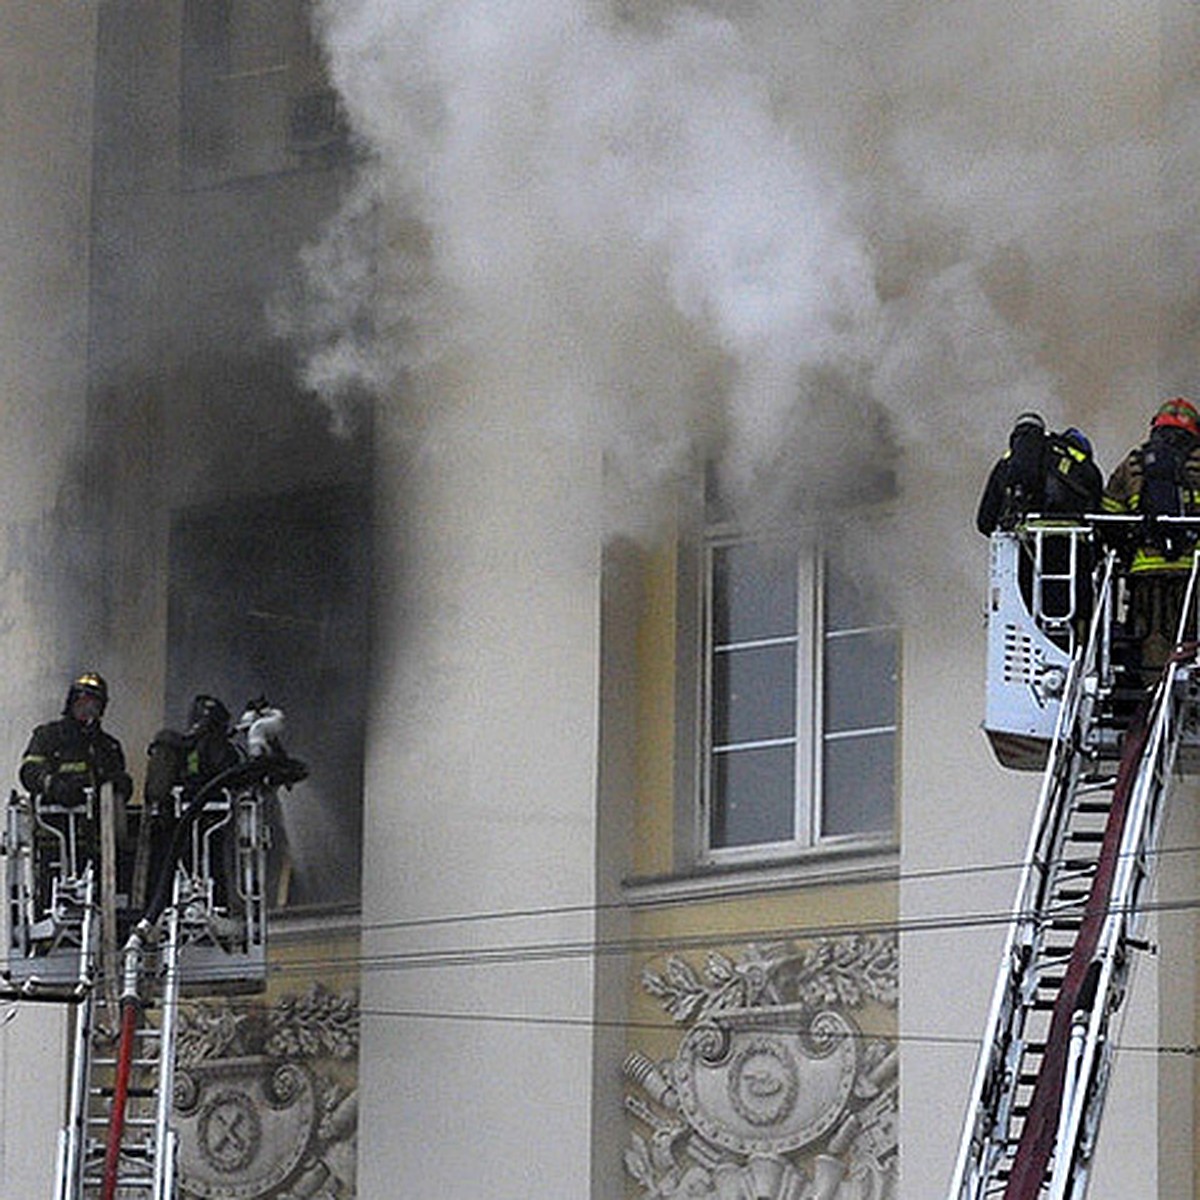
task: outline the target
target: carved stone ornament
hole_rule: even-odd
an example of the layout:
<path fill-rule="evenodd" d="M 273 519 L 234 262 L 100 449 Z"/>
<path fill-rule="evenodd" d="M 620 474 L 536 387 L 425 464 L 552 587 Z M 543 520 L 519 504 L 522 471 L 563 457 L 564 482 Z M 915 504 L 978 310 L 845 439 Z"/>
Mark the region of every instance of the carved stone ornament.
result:
<path fill-rule="evenodd" d="M 256 1057 L 242 1060 L 218 1060 L 177 1071 L 174 1097 L 175 1126 L 179 1134 L 179 1155 L 185 1174 L 187 1191 L 207 1200 L 232 1200 L 268 1196 L 294 1173 L 313 1140 L 318 1113 L 316 1090 L 312 1076 L 303 1066 Z"/>
<path fill-rule="evenodd" d="M 894 937 L 826 939 L 803 951 L 791 943 L 748 948 L 739 961 L 710 953 L 701 974 L 679 955 L 668 956 L 664 972 L 643 972 L 643 984 L 680 1026 L 688 1027 L 673 1058 L 657 1064 L 636 1051 L 628 1057 L 623 1070 L 638 1090 L 626 1096 L 625 1109 L 637 1123 L 625 1156 L 626 1169 L 647 1197 L 725 1200 L 891 1200 L 897 1189 L 897 1055 L 895 1046 L 883 1038 L 865 1039 L 850 1013 L 869 1001 L 894 1008 L 897 1002 L 898 956 Z"/>
<path fill-rule="evenodd" d="M 290 997 L 272 1007 L 198 1003 L 181 1009 L 172 1121 L 177 1133 L 181 1200 L 351 1200 L 355 1193 L 356 1093 L 337 1064 L 356 1061 L 358 1042 L 357 1000 L 353 996 L 338 997 L 317 985 L 302 997 Z"/>

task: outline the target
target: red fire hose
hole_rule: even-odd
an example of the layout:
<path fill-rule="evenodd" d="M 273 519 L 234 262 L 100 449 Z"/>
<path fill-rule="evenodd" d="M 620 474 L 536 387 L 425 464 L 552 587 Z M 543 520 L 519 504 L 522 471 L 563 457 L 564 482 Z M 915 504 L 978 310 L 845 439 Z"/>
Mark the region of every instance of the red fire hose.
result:
<path fill-rule="evenodd" d="M 121 998 L 121 1024 L 101 1194 L 102 1200 L 114 1200 L 118 1184 L 119 1160 L 124 1129 L 134 1045 L 141 1008 L 138 987 L 142 958 L 142 938 L 136 931 L 126 943 L 123 988 Z"/>
<path fill-rule="evenodd" d="M 102 1200 L 111 1200 L 115 1197 L 118 1178 L 119 1158 L 123 1133 L 133 1048 L 140 1006 L 136 1000 L 123 999 L 120 1037 L 102 1187 Z"/>

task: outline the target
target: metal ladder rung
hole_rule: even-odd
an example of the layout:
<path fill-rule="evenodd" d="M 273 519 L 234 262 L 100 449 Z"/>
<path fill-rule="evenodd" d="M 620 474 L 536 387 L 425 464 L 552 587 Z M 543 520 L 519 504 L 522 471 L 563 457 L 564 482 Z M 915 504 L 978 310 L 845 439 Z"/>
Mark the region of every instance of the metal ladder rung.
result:
<path fill-rule="evenodd" d="M 152 1127 L 154 1123 L 154 1118 L 138 1115 L 126 1115 L 124 1122 L 125 1128 L 141 1128 Z M 102 1116 L 98 1115 L 90 1119 L 88 1123 L 93 1126 L 107 1128 L 108 1120 L 108 1113 Z"/>
<path fill-rule="evenodd" d="M 1090 875 L 1093 875 L 1096 867 L 1096 860 L 1076 857 L 1062 860 L 1062 865 L 1064 869 L 1073 871 L 1086 872 Z"/>
<path fill-rule="evenodd" d="M 1093 880 L 1080 876 L 1073 876 L 1065 880 L 1058 881 L 1057 885 L 1052 891 L 1051 900 L 1085 900 L 1091 893 Z"/>

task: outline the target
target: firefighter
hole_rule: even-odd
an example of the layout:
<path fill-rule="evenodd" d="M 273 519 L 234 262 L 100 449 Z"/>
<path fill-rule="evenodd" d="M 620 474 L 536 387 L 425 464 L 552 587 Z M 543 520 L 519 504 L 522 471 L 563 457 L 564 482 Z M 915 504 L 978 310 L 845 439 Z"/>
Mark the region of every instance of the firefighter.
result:
<path fill-rule="evenodd" d="M 36 726 L 20 764 L 19 780 L 31 794 L 43 796 L 51 803 L 70 806 L 82 803 L 86 790 L 110 784 L 122 806 L 132 793 L 132 782 L 127 771 L 121 742 L 101 727 L 101 720 L 108 701 L 108 688 L 104 678 L 92 671 L 86 671 L 71 681 L 60 720 Z"/>
<path fill-rule="evenodd" d="M 108 700 L 108 688 L 104 678 L 94 671 L 85 671 L 70 682 L 61 718 L 35 727 L 18 769 L 19 779 L 46 822 L 65 833 L 73 827 L 76 833 L 62 844 L 46 829 L 39 826 L 35 840 L 35 875 L 39 905 L 47 905 L 52 873 L 78 877 L 89 861 L 98 863 L 101 840 L 99 809 L 85 807 L 89 793 L 96 798 L 100 788 L 108 784 L 112 790 L 116 861 L 114 865 L 119 872 L 126 840 L 126 804 L 132 792 L 132 782 L 126 770 L 124 754 L 120 741 L 100 726 Z M 47 806 L 60 806 L 68 810 L 68 815 L 48 813 Z M 58 859 L 58 846 L 66 846 L 63 860 Z"/>
<path fill-rule="evenodd" d="M 1141 645 L 1141 666 L 1153 675 L 1160 670 L 1175 645 L 1187 579 L 1193 562 L 1197 534 L 1173 525 L 1156 523 L 1157 516 L 1200 516 L 1200 413 L 1191 401 L 1178 397 L 1162 402 L 1152 418 L 1148 440 L 1130 450 L 1112 474 L 1105 488 L 1104 511 L 1142 516 L 1147 523 L 1138 538 L 1129 563 L 1130 616 L 1132 637 Z"/>
<path fill-rule="evenodd" d="M 177 786 L 181 788 L 185 803 L 209 780 L 244 759 L 234 742 L 230 712 L 219 698 L 206 694 L 197 694 L 190 704 L 186 731 L 163 729 L 156 734 L 149 746 L 144 790 L 143 823 L 140 829 L 133 887 L 135 902 L 144 902 L 152 870 L 161 864 L 170 845 L 175 826 L 175 815 L 172 809 L 172 793 Z"/>
<path fill-rule="evenodd" d="M 1056 526 L 1065 518 L 1076 518 L 1101 511 L 1103 502 L 1103 478 L 1093 458 L 1091 443 L 1077 427 L 1049 433 L 1040 414 L 1027 412 L 1018 417 L 1011 432 L 1009 449 L 992 469 L 979 505 L 976 521 L 978 530 L 987 537 L 998 529 L 1014 530 L 1032 515 L 1049 519 L 1040 543 L 1041 583 L 1036 585 L 1035 551 L 1028 544 L 1018 563 L 1018 585 L 1027 605 L 1065 621 L 1069 618 L 1077 638 L 1085 632 L 1092 608 L 1090 542 Z M 1061 631 L 1051 636 L 1070 644 L 1070 635 Z"/>
<path fill-rule="evenodd" d="M 1031 513 L 1049 516 L 1078 516 L 1101 511 L 1103 499 L 1103 478 L 1093 459 L 1091 443 L 1077 428 L 1070 428 L 1061 433 L 1047 431 L 1043 417 L 1034 412 L 1025 412 L 1017 418 L 1010 436 L 1009 448 L 992 469 L 979 504 L 976 521 L 978 530 L 986 536 L 998 529 L 1012 529 Z"/>
<path fill-rule="evenodd" d="M 164 811 L 172 789 L 181 784 L 186 798 L 219 772 L 237 763 L 241 757 L 232 740 L 230 712 L 220 699 L 210 695 L 198 694 L 190 705 L 186 733 L 164 728 L 157 734 L 149 746 L 145 790 L 147 805 L 156 813 Z"/>
<path fill-rule="evenodd" d="M 1153 527 L 1153 518 L 1163 516 L 1191 516 L 1200 514 L 1200 414 L 1192 402 L 1180 397 L 1162 403 L 1152 418 L 1148 440 L 1131 450 L 1112 473 L 1105 489 L 1104 511 L 1142 515 L 1148 519 L 1147 535 L 1131 563 L 1131 571 L 1190 569 L 1190 545 L 1168 526 Z"/>

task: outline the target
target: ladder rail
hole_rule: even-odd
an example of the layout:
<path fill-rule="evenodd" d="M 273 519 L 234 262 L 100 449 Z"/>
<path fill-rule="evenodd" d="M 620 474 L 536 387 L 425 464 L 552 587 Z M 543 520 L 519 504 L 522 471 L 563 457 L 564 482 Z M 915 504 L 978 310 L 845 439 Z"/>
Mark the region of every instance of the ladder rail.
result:
<path fill-rule="evenodd" d="M 175 1189 L 175 1132 L 171 1125 L 176 1031 L 180 990 L 180 965 L 181 910 L 192 883 L 181 866 L 175 873 L 172 903 L 158 921 L 161 987 L 156 997 L 161 1011 L 156 1087 L 148 1175 L 138 1175 L 143 1185 L 148 1181 L 152 1200 L 173 1200 Z M 121 1171 L 123 1138 L 132 1046 L 143 1005 L 139 993 L 139 982 L 145 972 L 145 944 L 155 928 L 144 921 L 132 933 L 125 946 L 124 978 L 121 1002 L 121 1036 L 117 1078 L 109 1120 L 107 1149 L 100 1195 L 101 1200 L 113 1200 L 124 1184 Z"/>
<path fill-rule="evenodd" d="M 84 875 L 84 903 L 81 930 L 81 949 L 78 985 L 82 998 L 71 1014 L 71 1068 L 66 1122 L 59 1135 L 59 1159 L 55 1182 L 55 1200 L 77 1200 L 82 1195 L 87 1094 L 94 1015 L 94 987 L 96 971 L 95 871 L 89 864 Z"/>
<path fill-rule="evenodd" d="M 176 1131 L 171 1127 L 170 1120 L 174 1089 L 175 1049 L 180 991 L 179 943 L 180 939 L 180 878 L 177 873 L 175 887 L 175 903 L 165 915 L 166 935 L 162 951 L 163 983 L 159 1086 L 155 1107 L 155 1157 L 153 1175 L 153 1200 L 172 1200 L 174 1195 Z"/>
<path fill-rule="evenodd" d="M 1149 731 L 1144 719 L 1131 730 L 1125 745 L 1098 856 L 1091 871 L 1085 906 L 1078 918 L 1063 977 L 1054 1000 L 1034 1084 L 1034 1090 L 1024 1117 L 1004 1190 L 1005 1200 L 1038 1200 L 1043 1194 L 1043 1185 L 1060 1135 L 1064 1088 L 1071 1070 L 1071 1052 L 1077 1041 L 1076 1008 L 1093 1003 L 1096 989 L 1095 954 L 1108 910 L 1134 784 L 1143 759 Z"/>
<path fill-rule="evenodd" d="M 992 1081 L 1012 1071 L 1017 1051 L 1011 1037 L 1000 1037 L 1001 1029 L 1010 1029 L 1018 1011 L 1024 961 L 1038 929 L 1046 880 L 1046 867 L 1057 852 L 1056 842 L 1064 796 L 1068 794 L 1095 698 L 1094 681 L 1106 646 L 1105 635 L 1111 616 L 1116 557 L 1110 550 L 1101 569 L 1097 599 L 1086 645 L 1077 648 L 1071 660 L 1019 880 L 969 1099 L 965 1123 L 949 1195 L 952 1200 L 979 1200 L 986 1176 L 986 1153 L 989 1128 L 995 1125 L 996 1113 L 989 1108 L 985 1098 Z"/>
<path fill-rule="evenodd" d="M 1143 888 L 1149 881 L 1145 865 L 1157 847 L 1181 732 L 1174 686 L 1177 660 L 1171 661 L 1159 681 L 1152 706 L 1151 729 L 1134 784 L 1105 921 L 1093 962 L 1098 966 L 1097 986 L 1081 1037 L 1070 1094 L 1064 1096 L 1063 1112 L 1049 1200 L 1081 1200 L 1086 1193 L 1090 1153 L 1086 1141 L 1087 1130 L 1097 1128 L 1107 1089 L 1096 1084 L 1106 1080 L 1113 1046 L 1108 1036 L 1109 1020 L 1127 990 L 1130 971 L 1129 943 L 1142 914 L 1139 902 Z M 1196 571 L 1193 567 L 1191 585 L 1195 583 Z M 1180 632 L 1186 620 L 1186 604 Z"/>

